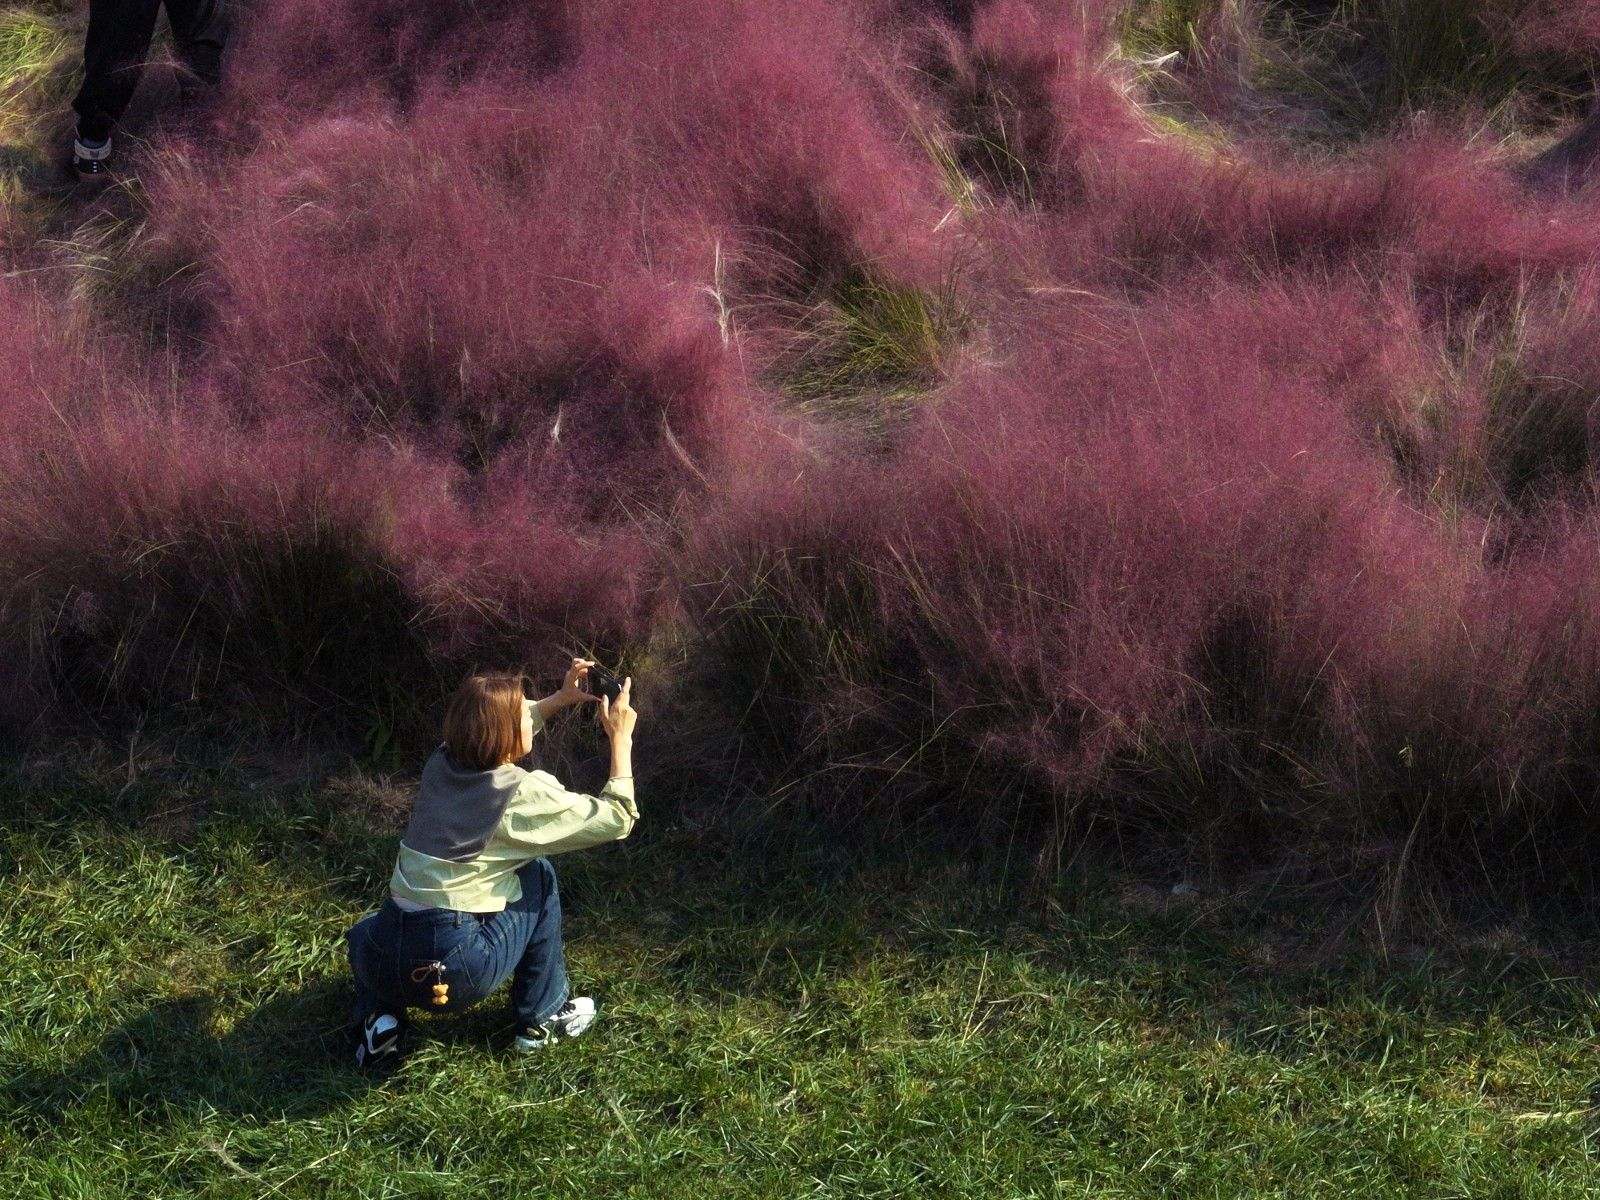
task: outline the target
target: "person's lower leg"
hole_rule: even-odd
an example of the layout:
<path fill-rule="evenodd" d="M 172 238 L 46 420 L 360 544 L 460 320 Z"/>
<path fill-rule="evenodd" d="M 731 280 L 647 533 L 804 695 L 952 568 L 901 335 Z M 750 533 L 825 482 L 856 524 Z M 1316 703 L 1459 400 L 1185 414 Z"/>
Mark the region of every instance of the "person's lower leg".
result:
<path fill-rule="evenodd" d="M 386 1002 L 375 993 L 365 988 L 358 978 L 351 1013 L 351 1027 L 359 1030 L 367 1019 L 377 1013 L 388 1013 L 398 1018 L 404 1015 L 404 1006 L 391 1002 Z"/>
<path fill-rule="evenodd" d="M 229 33 L 229 14 L 222 0 L 168 0 L 166 5 L 176 51 L 184 66 L 199 80 L 211 85 L 219 83 L 222 57 Z"/>
<path fill-rule="evenodd" d="M 512 1001 L 515 1018 L 520 1026 L 537 1025 L 548 1019 L 563 1007 L 571 994 L 563 957 L 558 950 L 553 956 L 546 956 L 531 966 L 526 958 L 519 963 L 513 978 Z"/>
<path fill-rule="evenodd" d="M 541 858 L 520 871 L 525 898 L 532 892 L 539 895 L 538 913 L 532 934 L 513 973 L 512 1004 L 519 1025 L 528 1026 L 539 1024 L 559 1010 L 568 998 L 570 989 L 565 965 L 561 905 L 553 868 Z"/>
<path fill-rule="evenodd" d="M 383 959 L 375 944 L 375 939 L 382 936 L 381 914 L 368 914 L 346 933 L 346 952 L 355 990 L 352 1013 L 352 1025 L 358 1029 L 368 1017 L 377 1012 L 388 1012 L 398 1017 L 403 1015 L 404 1006 L 386 994 L 392 987 L 384 982 Z"/>
<path fill-rule="evenodd" d="M 77 140 L 86 146 L 99 147 L 106 143 L 114 127 L 114 120 L 102 111 L 97 110 L 87 116 L 80 114 L 77 119 L 76 130 Z"/>
<path fill-rule="evenodd" d="M 136 88 L 153 33 L 158 7 L 157 0 L 91 0 L 89 25 L 85 37 L 83 82 L 72 106 L 77 115 L 78 139 L 93 143 L 103 142 L 126 110 Z"/>

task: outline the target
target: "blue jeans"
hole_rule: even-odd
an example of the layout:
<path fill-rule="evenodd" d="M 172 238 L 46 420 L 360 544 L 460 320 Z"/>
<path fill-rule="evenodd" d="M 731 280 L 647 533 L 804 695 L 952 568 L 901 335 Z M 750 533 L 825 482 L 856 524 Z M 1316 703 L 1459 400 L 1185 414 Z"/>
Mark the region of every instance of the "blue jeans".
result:
<path fill-rule="evenodd" d="M 536 1025 L 553 1015 L 568 1000 L 569 988 L 564 961 L 560 901 L 554 869 L 546 858 L 535 858 L 518 871 L 523 896 L 500 912 L 478 914 L 438 908 L 409 914 L 389 900 L 346 932 L 349 958 L 356 986 L 355 1022 L 380 1011 L 401 1015 L 407 1006 L 438 1012 L 457 1012 L 488 996 L 510 975 L 513 1014 L 520 1025 Z M 433 973 L 426 968 L 433 963 L 443 963 L 449 1001 L 443 1007 L 432 1004 Z"/>

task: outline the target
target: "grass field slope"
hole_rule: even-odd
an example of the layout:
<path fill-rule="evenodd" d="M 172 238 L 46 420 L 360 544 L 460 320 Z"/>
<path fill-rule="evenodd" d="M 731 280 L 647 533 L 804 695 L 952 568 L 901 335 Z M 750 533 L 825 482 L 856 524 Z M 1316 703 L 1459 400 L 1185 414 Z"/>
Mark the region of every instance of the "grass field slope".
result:
<path fill-rule="evenodd" d="M 42 786 L 13 773 L 0 788 L 7 818 L 0 830 L 0 941 L 8 996 L 0 1041 L 0 1194 L 11 1200 L 118 1197 L 454 1197 L 470 1191 L 562 1197 L 1027 1197 L 1570 1200 L 1596 1191 L 1593 975 L 1572 965 L 1577 943 L 1532 943 L 1495 927 L 1379 950 L 1338 930 L 1361 913 L 1322 894 L 1250 889 L 1173 898 L 1163 889 L 1087 876 L 1019 903 L 1005 871 L 866 844 L 847 849 L 801 821 L 688 828 L 659 813 L 625 844 L 562 861 L 572 971 L 603 1012 L 592 1033 L 533 1061 L 508 1053 L 509 1020 L 494 1001 L 459 1019 L 421 1019 L 408 1060 L 383 1082 L 355 1072 L 341 1031 L 349 998 L 341 932 L 378 892 L 394 851 L 395 789 L 348 772 L 316 787 L 285 784 L 249 764 L 175 764 L 140 753 L 124 761 L 75 756 Z"/>

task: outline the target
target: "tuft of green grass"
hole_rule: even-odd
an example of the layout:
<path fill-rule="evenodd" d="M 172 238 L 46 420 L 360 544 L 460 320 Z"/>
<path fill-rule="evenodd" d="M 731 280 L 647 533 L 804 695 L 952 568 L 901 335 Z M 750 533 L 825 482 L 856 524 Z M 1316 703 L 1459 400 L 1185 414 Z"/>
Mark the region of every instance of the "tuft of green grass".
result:
<path fill-rule="evenodd" d="M 1137 59 L 1158 59 L 1173 53 L 1188 54 L 1198 46 L 1198 29 L 1205 19 L 1223 7 L 1227 0 L 1134 0 L 1122 13 L 1119 42 L 1125 53 Z"/>
<path fill-rule="evenodd" d="M 15 101 L 16 95 L 32 85 L 63 57 L 69 46 L 70 36 L 61 23 L 35 8 L 8 8 L 0 11 L 0 90 Z M 9 105 L 0 114 L 0 135 L 23 114 L 20 105 Z"/>
<path fill-rule="evenodd" d="M 853 271 L 815 298 L 795 306 L 787 316 L 787 326 L 774 374 L 801 413 L 829 421 L 847 421 L 875 435 L 888 429 L 938 381 L 946 361 L 969 328 L 968 319 L 950 286 L 936 291 L 890 283 L 863 271 Z"/>
<path fill-rule="evenodd" d="M 957 173 L 996 198 L 1005 198 L 1024 207 L 1032 206 L 1037 199 L 1033 161 L 1035 156 L 1029 146 L 1026 115 L 1041 102 L 1039 97 L 1019 97 L 1014 87 L 991 65 L 983 66 L 976 87 L 956 93 L 951 104 L 952 143 Z"/>
<path fill-rule="evenodd" d="M 1223 160 L 1231 148 L 1228 139 L 1204 119 L 1180 110 L 1145 107 L 1144 114 L 1152 128 L 1161 135 L 1181 141 L 1197 154 Z"/>
<path fill-rule="evenodd" d="M 755 257 L 728 254 L 717 244 L 711 283 L 700 289 L 711 299 L 725 346 L 741 331 L 755 333 L 763 351 L 765 380 L 787 398 L 791 410 L 834 427 L 853 429 L 871 443 L 885 439 L 942 378 L 948 363 L 975 327 L 956 286 L 962 265 L 953 262 L 932 288 L 894 282 L 863 265 L 828 271 L 798 249 Z M 964 201 L 954 190 L 964 177 L 935 139 L 923 143 L 935 162 L 946 161 L 955 205 L 946 219 L 979 206 L 978 192 L 969 188 Z"/>
<path fill-rule="evenodd" d="M 380 896 L 395 841 L 394 812 L 374 828 L 342 789 L 263 784 L 240 768 L 150 767 L 134 756 L 114 771 L 7 772 L 0 789 L 0 964 L 7 982 L 7 1020 L 0 1024 L 0 1144 L 7 1197 L 448 1197 L 477 1192 L 584 1197 L 995 1196 L 1401 1198 L 1474 1196 L 1564 1200 L 1600 1187 L 1592 1154 L 1595 1003 L 1581 980 L 1532 942 L 1503 930 L 1416 945 L 1386 963 L 1358 939 L 1340 937 L 1322 897 L 1170 896 L 1168 886 L 1079 878 L 1021 907 L 1001 874 L 840 841 L 796 822 L 686 831 L 643 789 L 644 823 L 627 843 L 558 859 L 574 981 L 600 998 L 602 1017 L 588 1037 L 530 1062 L 506 1052 L 510 1026 L 496 999 L 461 1017 L 418 1019 L 409 1056 L 388 1079 L 363 1078 L 346 1060 L 343 929 Z"/>
<path fill-rule="evenodd" d="M 1488 124 L 1510 130 L 1549 115 L 1564 116 L 1574 109 L 1582 89 L 1581 72 L 1548 56 L 1532 56 L 1513 42 L 1514 31 L 1529 6 L 1526 0 L 1339 0 L 1334 4 L 1309 8 L 1285 3 L 1269 6 L 1263 28 L 1277 52 L 1261 57 L 1262 75 L 1258 86 L 1283 98 L 1295 96 L 1328 115 L 1341 138 L 1385 132 L 1408 115 L 1422 111 L 1475 109 L 1484 114 Z"/>
<path fill-rule="evenodd" d="M 1292 144 L 1339 144 L 1385 134 L 1420 112 L 1470 113 L 1499 138 L 1527 139 L 1578 114 L 1589 91 L 1588 66 L 1575 56 L 1535 52 L 1517 42 L 1516 32 L 1531 6 L 1527 0 L 1265 0 L 1247 5 L 1230 0 L 1141 0 L 1124 9 L 1118 39 L 1150 101 L 1183 112 L 1192 106 L 1191 80 L 1167 70 L 1167 61 L 1179 57 L 1205 79 L 1223 71 L 1240 99 L 1226 115 L 1211 112 L 1212 118 L 1238 123 L 1257 136 L 1294 132 Z M 1208 35 L 1213 29 L 1221 36 L 1213 56 Z"/>
<path fill-rule="evenodd" d="M 68 67 L 79 32 L 65 12 L 37 6 L 0 8 L 0 210 L 22 206 L 29 196 L 28 177 L 37 173 L 46 153 L 40 143 L 52 118 L 66 104 L 73 77 Z"/>
<path fill-rule="evenodd" d="M 1465 97 L 1492 104 L 1502 99 L 1524 80 L 1524 70 L 1509 44 L 1508 35 L 1517 10 L 1527 6 L 1519 0 L 1481 0 L 1473 4 L 1457 0 L 1342 0 L 1343 16 L 1365 35 L 1381 60 L 1381 83 L 1374 96 L 1380 108 L 1392 111 L 1424 106 L 1439 96 Z"/>

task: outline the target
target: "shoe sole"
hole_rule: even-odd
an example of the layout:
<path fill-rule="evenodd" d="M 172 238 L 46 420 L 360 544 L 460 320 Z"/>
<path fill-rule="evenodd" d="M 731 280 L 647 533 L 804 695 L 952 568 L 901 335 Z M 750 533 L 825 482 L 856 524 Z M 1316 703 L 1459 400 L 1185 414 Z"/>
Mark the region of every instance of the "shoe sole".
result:
<path fill-rule="evenodd" d="M 575 1021 L 571 1023 L 562 1031 L 558 1033 L 553 1032 L 549 1037 L 536 1041 L 518 1035 L 514 1042 L 515 1049 L 520 1053 L 533 1053 L 561 1042 L 578 1038 L 592 1025 L 598 1013 L 587 1015 L 579 1022 Z"/>
<path fill-rule="evenodd" d="M 404 1023 L 397 1020 L 394 1026 L 385 1032 L 375 1045 L 371 1039 L 370 1032 L 364 1028 L 356 1034 L 357 1040 L 355 1055 L 357 1066 L 363 1069 L 372 1068 L 386 1061 L 398 1061 L 402 1038 L 404 1034 Z"/>
<path fill-rule="evenodd" d="M 358 1048 L 355 1055 L 358 1068 L 363 1069 L 371 1069 L 387 1061 L 398 1061 L 399 1053 L 398 1042 L 378 1048 L 373 1051 L 367 1051 L 365 1047 Z"/>

